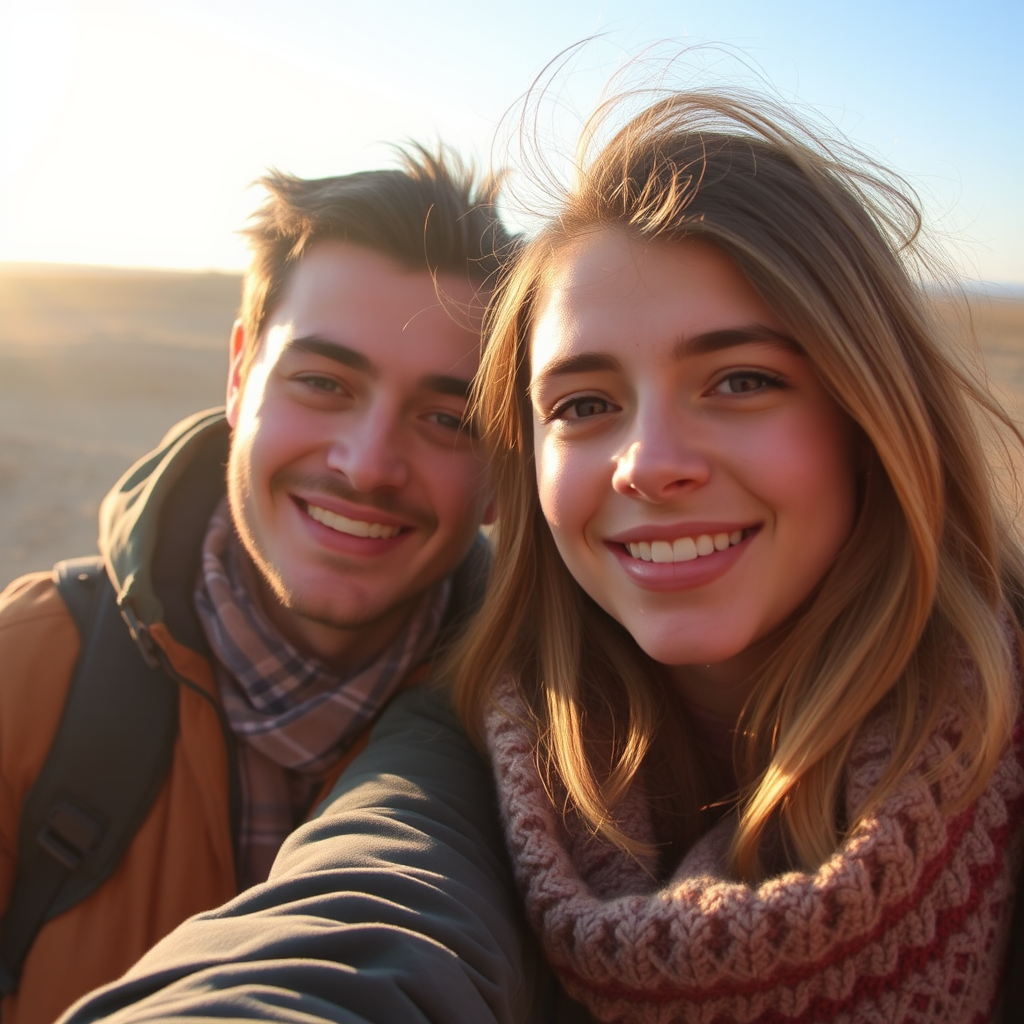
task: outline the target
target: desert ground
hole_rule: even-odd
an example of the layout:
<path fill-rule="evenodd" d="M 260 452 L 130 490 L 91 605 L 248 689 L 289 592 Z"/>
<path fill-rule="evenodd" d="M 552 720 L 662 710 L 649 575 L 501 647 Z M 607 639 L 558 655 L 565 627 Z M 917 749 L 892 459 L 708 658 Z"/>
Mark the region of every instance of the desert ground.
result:
<path fill-rule="evenodd" d="M 103 495 L 132 463 L 157 444 L 172 424 L 192 412 L 223 404 L 229 335 L 239 302 L 240 280 L 236 275 L 97 270 L 88 268 L 0 265 L 0 586 L 24 572 L 49 568 L 57 559 L 96 551 L 97 511 Z"/>
<path fill-rule="evenodd" d="M 229 332 L 239 303 L 240 279 L 234 275 L 134 271 L 0 264 L 0 586 L 24 572 L 49 568 L 58 559 L 96 550 L 96 517 L 101 498 L 128 467 L 150 449 L 181 416 L 223 403 Z M 992 383 L 1019 422 L 1024 422 L 1024 299 L 973 295 L 966 306 L 936 299 L 937 308 L 957 339 L 977 336 Z"/>

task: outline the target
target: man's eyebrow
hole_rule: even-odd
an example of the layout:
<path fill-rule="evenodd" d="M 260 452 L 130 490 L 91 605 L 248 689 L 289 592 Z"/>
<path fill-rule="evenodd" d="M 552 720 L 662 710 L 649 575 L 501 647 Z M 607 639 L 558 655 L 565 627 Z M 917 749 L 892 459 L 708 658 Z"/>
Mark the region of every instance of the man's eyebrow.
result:
<path fill-rule="evenodd" d="M 364 354 L 341 343 L 313 335 L 295 338 L 286 344 L 286 348 L 315 354 L 349 367 L 374 378 L 380 377 L 380 368 Z M 417 384 L 424 390 L 467 399 L 472 385 L 471 380 L 451 375 L 437 374 L 422 377 Z"/>
<path fill-rule="evenodd" d="M 343 344 L 317 336 L 304 336 L 291 339 L 284 348 L 311 353 L 339 363 L 374 378 L 380 375 L 379 368 L 364 354 Z"/>
<path fill-rule="evenodd" d="M 471 380 L 448 375 L 429 375 L 420 379 L 419 386 L 425 390 L 461 398 L 468 398 L 472 384 Z"/>
<path fill-rule="evenodd" d="M 791 337 L 766 325 L 753 324 L 742 327 L 729 328 L 681 338 L 673 348 L 672 357 L 677 359 L 687 356 L 708 354 L 724 349 L 752 343 L 767 343 L 779 345 L 802 354 L 804 349 Z"/>

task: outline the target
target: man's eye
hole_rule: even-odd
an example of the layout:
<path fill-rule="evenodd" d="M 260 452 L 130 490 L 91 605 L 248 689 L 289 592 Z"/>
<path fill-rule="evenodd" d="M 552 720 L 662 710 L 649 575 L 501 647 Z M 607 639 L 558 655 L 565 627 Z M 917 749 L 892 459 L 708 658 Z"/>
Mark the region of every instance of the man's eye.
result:
<path fill-rule="evenodd" d="M 785 386 L 780 378 L 761 371 L 755 371 L 746 370 L 733 372 L 724 377 L 711 390 L 720 394 L 747 394 Z"/>
<path fill-rule="evenodd" d="M 342 393 L 342 389 L 338 381 L 331 377 L 312 374 L 302 376 L 298 378 L 301 383 L 313 390 L 327 394 L 335 394 Z"/>
<path fill-rule="evenodd" d="M 476 433 L 473 423 L 459 414 L 439 411 L 427 415 L 427 420 L 447 430 L 460 433 L 468 437 L 476 438 Z"/>
<path fill-rule="evenodd" d="M 550 419 L 576 420 L 590 418 L 614 411 L 617 407 L 607 400 L 594 396 L 584 396 L 578 398 L 574 398 L 556 407 L 552 414 Z"/>
<path fill-rule="evenodd" d="M 457 430 L 463 426 L 462 418 L 454 414 L 441 412 L 429 414 L 428 419 L 437 424 L 448 429 Z"/>

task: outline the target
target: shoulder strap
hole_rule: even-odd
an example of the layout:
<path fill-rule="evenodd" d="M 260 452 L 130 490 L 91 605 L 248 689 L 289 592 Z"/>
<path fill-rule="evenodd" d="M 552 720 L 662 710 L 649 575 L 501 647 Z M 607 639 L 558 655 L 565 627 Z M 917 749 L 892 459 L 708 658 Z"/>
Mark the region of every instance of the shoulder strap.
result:
<path fill-rule="evenodd" d="M 99 556 L 58 563 L 54 568 L 55 580 L 81 635 L 81 650 L 59 727 L 46 761 L 23 806 L 19 830 L 17 871 L 6 915 L 0 923 L 0 993 L 16 991 L 24 958 L 42 924 L 88 896 L 112 873 L 147 814 L 167 774 L 177 733 L 178 695 L 176 683 L 157 665 L 148 664 L 118 610 L 115 593 Z"/>

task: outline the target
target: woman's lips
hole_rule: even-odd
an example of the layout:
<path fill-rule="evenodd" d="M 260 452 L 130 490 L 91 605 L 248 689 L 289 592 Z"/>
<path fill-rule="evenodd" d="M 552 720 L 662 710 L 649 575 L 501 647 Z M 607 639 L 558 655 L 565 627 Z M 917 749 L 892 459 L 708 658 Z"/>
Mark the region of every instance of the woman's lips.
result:
<path fill-rule="evenodd" d="M 629 541 L 624 544 L 631 556 L 646 562 L 667 563 L 684 562 L 707 556 L 740 543 L 748 531 L 743 529 L 737 529 L 729 532 L 724 531 L 684 535 L 671 540 L 661 539 Z"/>
<path fill-rule="evenodd" d="M 606 541 L 606 546 L 634 582 L 645 589 L 660 590 L 686 589 L 706 585 L 721 576 L 740 559 L 761 526 L 690 533 L 672 539 L 662 538 L 647 540 Z"/>

